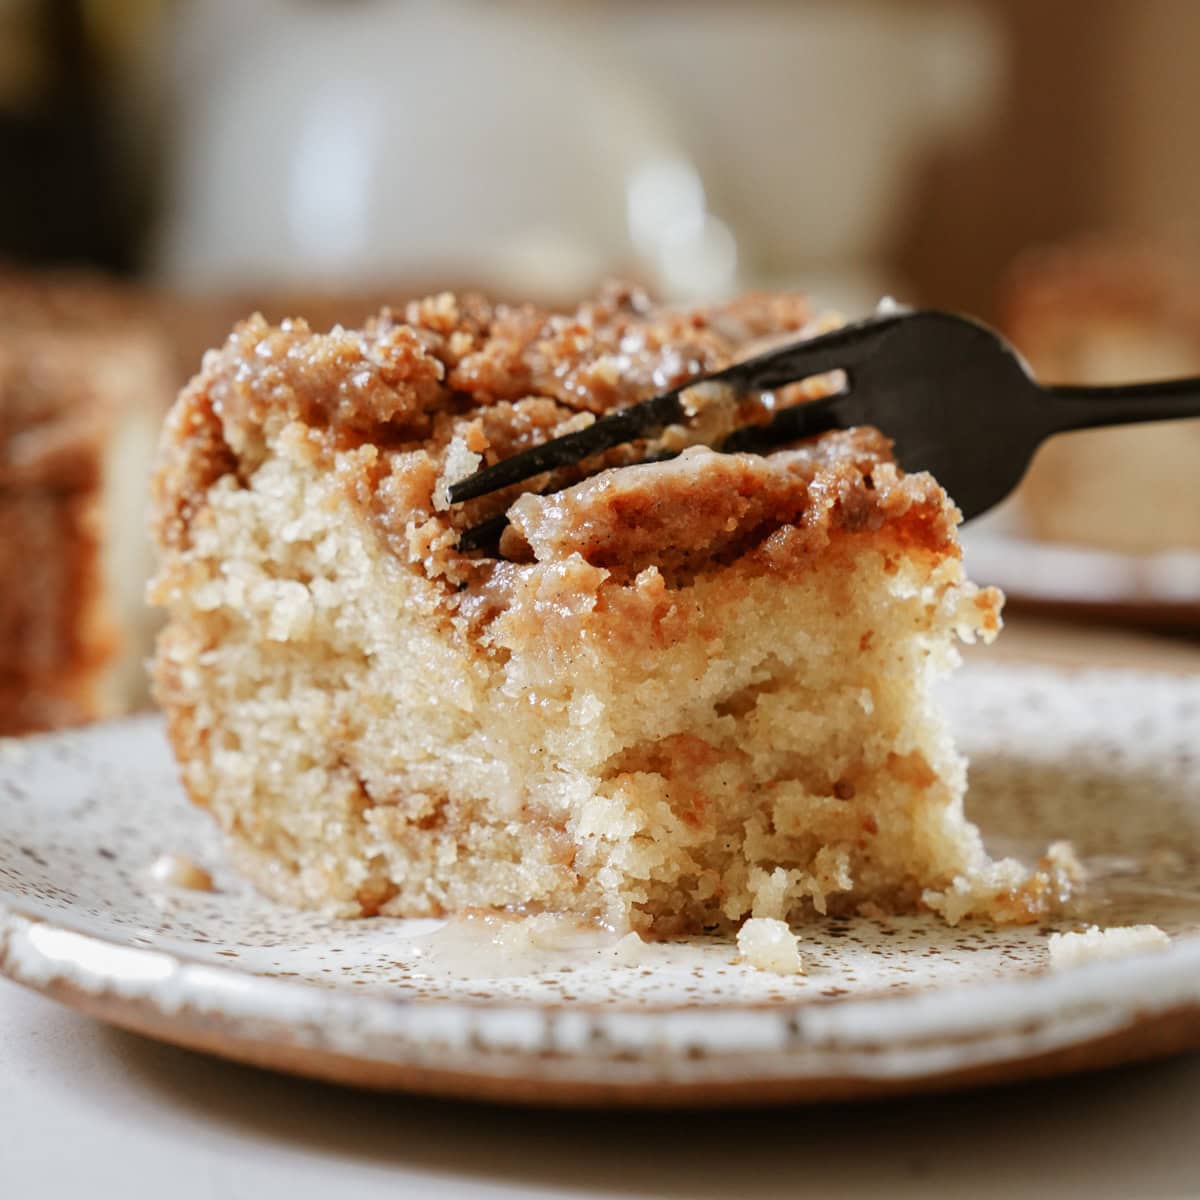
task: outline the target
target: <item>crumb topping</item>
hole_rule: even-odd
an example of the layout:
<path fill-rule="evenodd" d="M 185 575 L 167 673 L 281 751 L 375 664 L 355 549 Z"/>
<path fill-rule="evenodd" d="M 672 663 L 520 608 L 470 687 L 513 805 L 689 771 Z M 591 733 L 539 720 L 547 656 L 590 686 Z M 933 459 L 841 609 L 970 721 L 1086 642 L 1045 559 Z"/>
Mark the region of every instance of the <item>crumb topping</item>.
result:
<path fill-rule="evenodd" d="M 769 342 L 823 331 L 800 296 L 752 294 L 723 304 L 683 309 L 658 308 L 636 289 L 613 286 L 572 314 L 490 304 L 477 297 L 445 294 L 410 303 L 401 314 L 386 309 L 360 329 L 314 334 L 302 319 L 272 327 L 257 315 L 238 325 L 222 349 L 210 351 L 168 420 L 155 486 L 157 535 L 165 547 L 185 550 L 207 489 L 225 475 L 246 481 L 276 444 L 302 445 L 344 481 L 346 492 L 372 519 L 392 554 L 445 584 L 449 594 L 489 583 L 498 565 L 493 555 L 458 550 L 461 531 L 506 511 L 512 524 L 500 547 L 505 558 L 542 564 L 578 557 L 624 581 L 654 563 L 674 582 L 763 546 L 782 530 L 799 531 L 790 548 L 819 546 L 835 533 L 876 530 L 889 521 L 909 543 L 954 553 L 956 512 L 930 477 L 900 475 L 885 437 L 870 429 L 836 432 L 769 456 L 719 454 L 688 443 L 727 423 L 767 420 L 777 406 L 827 394 L 831 381 L 809 381 L 801 388 L 736 398 L 696 395 L 700 429 L 674 427 L 654 441 L 630 444 L 463 505 L 447 506 L 447 485 L 475 469 L 581 427 L 601 416 L 758 352 Z M 646 464 L 655 453 L 681 450 L 679 458 Z"/>
<path fill-rule="evenodd" d="M 668 462 L 614 469 L 547 497 L 528 493 L 518 498 L 509 511 L 513 534 L 502 545 L 507 557 L 518 558 L 526 547 L 538 563 L 561 560 L 575 554 L 621 578 L 631 578 L 653 564 L 668 578 L 686 576 L 709 563 L 728 562 L 763 544 L 773 532 L 787 525 L 803 532 L 809 549 L 827 544 L 833 528 L 877 531 L 886 522 L 922 505 L 938 517 L 946 505 L 944 496 L 928 476 L 910 482 L 899 475 L 891 460 L 889 443 L 877 431 L 865 428 L 831 434 L 799 448 L 766 456 L 718 453 L 697 445 Z M 946 550 L 953 525 L 936 519 L 928 523 Z"/>

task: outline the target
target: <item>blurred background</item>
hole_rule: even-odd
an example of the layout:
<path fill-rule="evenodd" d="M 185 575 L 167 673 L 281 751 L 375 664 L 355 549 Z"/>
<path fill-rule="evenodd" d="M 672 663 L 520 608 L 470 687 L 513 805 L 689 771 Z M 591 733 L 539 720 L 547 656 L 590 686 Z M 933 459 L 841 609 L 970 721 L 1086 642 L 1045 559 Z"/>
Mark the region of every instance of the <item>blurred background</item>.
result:
<path fill-rule="evenodd" d="M 141 367 L 126 353 L 118 389 L 157 411 L 236 319 L 256 308 L 329 326 L 431 290 L 477 288 L 496 296 L 570 304 L 613 273 L 637 280 L 668 301 L 715 298 L 743 288 L 800 288 L 849 317 L 869 311 L 882 295 L 974 313 L 1001 325 L 1044 378 L 1098 382 L 1200 371 L 1200 72 L 1200 5 L 1184 0 L 358 0 L 0 0 L 0 469 L 15 402 L 4 384 L 4 355 L 36 334 L 52 347 L 83 337 L 112 344 L 141 340 Z M 1195 423 L 1065 437 L 1046 448 L 1017 500 L 968 536 L 975 576 L 1006 585 L 1019 607 L 1180 628 L 1200 629 L 1200 431 Z M 90 378 L 63 397 L 107 388 Z"/>
<path fill-rule="evenodd" d="M 749 285 L 803 285 L 870 301 L 885 287 L 928 302 L 994 315 L 999 280 L 1024 249 L 1094 231 L 1195 251 L 1200 235 L 1200 160 L 1187 136 L 1199 99 L 1200 8 L 1188 0 L 655 0 L 86 0 L 0 0 L 0 253 L 12 263 L 92 265 L 197 291 L 274 286 L 417 289 L 449 281 L 573 297 L 610 270 L 641 273 L 665 294 L 702 295 Z"/>

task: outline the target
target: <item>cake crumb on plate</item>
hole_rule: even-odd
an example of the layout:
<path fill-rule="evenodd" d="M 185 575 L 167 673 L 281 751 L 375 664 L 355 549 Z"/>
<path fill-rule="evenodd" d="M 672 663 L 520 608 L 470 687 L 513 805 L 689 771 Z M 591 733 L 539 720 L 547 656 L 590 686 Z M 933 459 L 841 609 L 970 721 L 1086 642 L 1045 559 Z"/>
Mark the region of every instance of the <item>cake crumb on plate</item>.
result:
<path fill-rule="evenodd" d="M 148 869 L 149 876 L 156 884 L 195 891 L 209 892 L 214 890 L 214 882 L 209 872 L 184 854 L 172 853 L 162 853 L 151 865 Z"/>
<path fill-rule="evenodd" d="M 647 960 L 646 951 L 646 944 L 638 933 L 631 931 L 619 939 L 608 953 L 616 966 L 633 967 L 645 965 Z"/>
<path fill-rule="evenodd" d="M 1131 926 L 1102 928 L 1093 925 L 1081 932 L 1053 933 L 1049 940 L 1050 965 L 1055 968 L 1071 967 L 1090 962 L 1118 958 L 1147 951 L 1164 949 L 1171 943 L 1168 935 L 1155 924 L 1143 924 Z"/>
<path fill-rule="evenodd" d="M 750 965 L 760 970 L 769 971 L 779 974 L 803 974 L 803 963 L 799 948 L 798 939 L 785 922 L 771 918 L 750 918 L 744 922 L 737 934 L 737 945 L 742 958 Z"/>

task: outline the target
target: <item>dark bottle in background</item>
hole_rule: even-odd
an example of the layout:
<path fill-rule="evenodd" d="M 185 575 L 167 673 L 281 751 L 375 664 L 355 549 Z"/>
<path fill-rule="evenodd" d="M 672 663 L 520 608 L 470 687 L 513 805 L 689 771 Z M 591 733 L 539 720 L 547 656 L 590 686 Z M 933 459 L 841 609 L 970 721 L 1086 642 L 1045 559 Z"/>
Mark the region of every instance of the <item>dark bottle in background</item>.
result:
<path fill-rule="evenodd" d="M 140 90 L 137 66 L 155 35 L 159 4 L 146 2 L 90 3 L 85 0 L 15 0 L 0 7 L 0 260 L 26 265 L 86 264 L 126 273 L 135 269 L 152 212 L 153 192 L 149 131 L 143 94 L 131 105 L 131 96 Z"/>

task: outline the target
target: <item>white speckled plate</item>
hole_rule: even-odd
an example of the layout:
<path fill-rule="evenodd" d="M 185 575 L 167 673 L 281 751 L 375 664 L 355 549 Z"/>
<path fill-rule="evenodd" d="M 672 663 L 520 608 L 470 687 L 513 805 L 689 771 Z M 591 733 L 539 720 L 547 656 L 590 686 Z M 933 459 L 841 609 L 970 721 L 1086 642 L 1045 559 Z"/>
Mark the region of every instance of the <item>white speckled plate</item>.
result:
<path fill-rule="evenodd" d="M 182 798 L 156 717 L 0 745 L 0 970 L 21 982 L 120 1025 L 177 1043 L 268 1066 L 358 1084 L 507 1100 L 568 1103 L 718 1103 L 876 1095 L 1072 1070 L 1200 1046 L 1200 679 L 971 666 L 948 689 L 960 741 L 973 760 L 970 808 L 998 850 L 1028 853 L 1059 837 L 1071 837 L 1096 880 L 1081 911 L 1058 925 L 1155 923 L 1172 937 L 1169 949 L 1124 960 L 1049 971 L 1046 928 L 947 927 L 935 919 L 829 921 L 803 930 L 806 975 L 779 977 L 738 964 L 731 943 L 711 940 L 647 948 L 630 963 L 601 939 L 559 936 L 519 953 L 489 941 L 494 930 L 397 919 L 344 922 L 280 909 L 255 895 L 226 868 L 210 821 Z M 213 871 L 215 892 L 166 890 L 149 882 L 146 868 L 163 852 L 182 853 Z"/>

